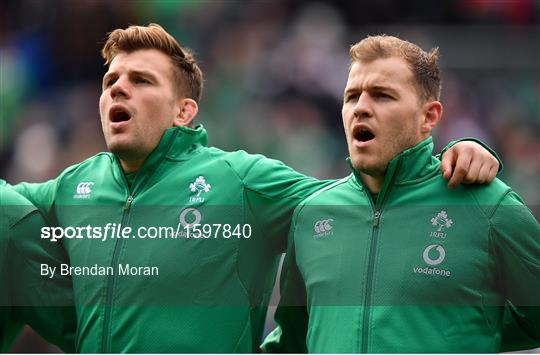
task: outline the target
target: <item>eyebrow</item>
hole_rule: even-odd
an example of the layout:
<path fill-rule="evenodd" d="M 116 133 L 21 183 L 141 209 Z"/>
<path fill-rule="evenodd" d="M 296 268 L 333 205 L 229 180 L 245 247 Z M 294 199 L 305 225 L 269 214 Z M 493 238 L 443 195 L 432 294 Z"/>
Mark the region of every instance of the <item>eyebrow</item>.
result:
<path fill-rule="evenodd" d="M 388 86 L 380 85 L 373 85 L 367 87 L 367 91 L 383 91 L 388 92 L 394 95 L 398 95 L 398 91 L 392 87 Z M 343 96 L 347 97 L 348 94 L 353 93 L 360 91 L 359 89 L 353 87 L 353 88 L 346 89 Z"/>
<path fill-rule="evenodd" d="M 153 80 L 157 80 L 157 78 L 153 73 L 149 71 L 139 70 L 132 70 L 127 73 L 131 76 L 132 75 L 136 75 L 148 77 Z M 104 85 L 107 80 L 111 77 L 117 75 L 117 73 L 115 72 L 107 72 L 104 76 L 102 80 L 102 85 Z"/>
<path fill-rule="evenodd" d="M 344 91 L 343 97 L 347 97 L 349 94 L 354 93 L 358 91 L 358 89 L 354 88 L 349 88 Z"/>
<path fill-rule="evenodd" d="M 374 85 L 370 87 L 369 86 L 369 90 L 376 91 L 382 91 L 389 92 L 392 94 L 397 95 L 399 91 L 390 86 L 378 85 Z"/>

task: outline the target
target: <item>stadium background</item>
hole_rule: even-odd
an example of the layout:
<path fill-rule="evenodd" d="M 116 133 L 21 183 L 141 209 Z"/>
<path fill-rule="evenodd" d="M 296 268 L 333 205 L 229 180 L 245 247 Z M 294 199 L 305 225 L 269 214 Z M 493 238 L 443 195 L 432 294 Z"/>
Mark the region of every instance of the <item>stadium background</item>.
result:
<path fill-rule="evenodd" d="M 369 34 L 387 33 L 397 35 L 421 45 L 425 50 L 438 45 L 442 53 L 444 118 L 434 135 L 438 150 L 452 139 L 467 136 L 480 137 L 499 153 L 506 167 L 501 177 L 521 195 L 539 220 L 540 210 L 540 0 L 456 0 L 452 1 L 390 0 L 364 1 L 219 1 L 8 0 L 3 2 L 0 18 L 0 175 L 12 183 L 23 181 L 39 182 L 54 177 L 66 167 L 105 149 L 99 121 L 98 102 L 104 68 L 99 52 L 107 32 L 131 24 L 160 23 L 184 45 L 193 49 L 205 74 L 205 89 L 197 120 L 209 130 L 210 144 L 226 150 L 242 149 L 282 160 L 302 172 L 321 178 L 336 178 L 349 174 L 344 160 L 347 155 L 341 120 L 341 98 L 347 75 L 349 45 Z M 12 351 L 18 352 L 56 351 L 27 329 Z"/>

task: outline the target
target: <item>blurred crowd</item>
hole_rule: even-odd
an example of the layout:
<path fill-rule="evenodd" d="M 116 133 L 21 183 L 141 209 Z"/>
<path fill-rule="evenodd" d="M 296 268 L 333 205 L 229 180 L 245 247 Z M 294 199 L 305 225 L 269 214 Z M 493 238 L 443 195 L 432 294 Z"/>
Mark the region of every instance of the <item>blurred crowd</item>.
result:
<path fill-rule="evenodd" d="M 22 181 L 38 182 L 57 176 L 64 168 L 106 149 L 102 138 L 98 108 L 102 76 L 106 70 L 99 53 L 107 32 L 131 24 L 159 23 L 184 45 L 193 49 L 205 74 L 205 88 L 197 121 L 208 129 L 210 144 L 226 150 L 242 149 L 281 160 L 304 173 L 321 178 L 339 178 L 349 173 L 345 160 L 347 153 L 341 122 L 341 102 L 349 64 L 348 47 L 369 34 L 389 33 L 417 43 L 425 49 L 440 47 L 443 76 L 443 120 L 435 133 L 436 148 L 441 149 L 449 140 L 470 136 L 480 138 L 498 152 L 505 165 L 501 177 L 521 195 L 536 217 L 540 217 L 540 2 L 533 0 L 463 0 L 431 1 L 427 0 L 313 1 L 264 0 L 246 1 L 218 0 L 144 0 L 4 0 L 0 17 L 0 175 L 11 183 Z M 24 351 L 30 342 L 18 342 L 16 350 Z"/>

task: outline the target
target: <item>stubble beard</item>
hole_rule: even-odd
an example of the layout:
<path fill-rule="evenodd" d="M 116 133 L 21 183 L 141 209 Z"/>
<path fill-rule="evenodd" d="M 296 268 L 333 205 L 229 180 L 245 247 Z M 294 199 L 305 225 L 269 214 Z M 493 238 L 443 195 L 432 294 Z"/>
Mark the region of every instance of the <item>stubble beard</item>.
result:
<path fill-rule="evenodd" d="M 356 156 L 356 158 L 352 158 L 354 154 L 350 154 L 352 159 L 352 164 L 355 169 L 360 172 L 373 177 L 379 177 L 384 176 L 388 167 L 390 161 L 404 151 L 413 147 L 418 143 L 417 138 L 412 135 L 405 134 L 394 138 L 396 139 L 390 140 L 386 145 L 385 143 L 378 152 L 374 152 L 370 157 Z M 375 157 L 374 161 L 370 163 L 368 160 L 375 155 L 379 155 Z"/>
<path fill-rule="evenodd" d="M 127 161 L 132 160 L 136 160 L 140 154 L 129 138 L 128 140 L 119 141 L 117 138 L 119 137 L 112 137 L 110 136 L 105 138 L 107 147 L 110 152 L 119 157 L 119 159 Z"/>

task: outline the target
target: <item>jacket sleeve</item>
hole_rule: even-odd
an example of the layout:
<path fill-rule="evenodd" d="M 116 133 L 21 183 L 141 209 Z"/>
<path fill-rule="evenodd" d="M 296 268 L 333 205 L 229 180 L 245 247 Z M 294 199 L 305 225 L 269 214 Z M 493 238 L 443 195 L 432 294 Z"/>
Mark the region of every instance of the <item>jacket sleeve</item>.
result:
<path fill-rule="evenodd" d="M 76 319 L 71 278 L 67 276 L 60 275 L 60 264 L 69 262 L 66 254 L 60 243 L 53 243 L 40 240 L 40 234 L 41 228 L 46 226 L 45 221 L 36 209 L 10 227 L 10 251 L 9 255 L 11 295 L 14 319 L 18 322 L 28 324 L 48 341 L 58 346 L 66 352 L 75 352 Z M 41 276 L 41 264 L 56 268 L 55 277 Z"/>
<path fill-rule="evenodd" d="M 520 197 L 514 191 L 509 191 L 492 215 L 490 236 L 493 251 L 497 265 L 500 286 L 506 300 L 506 306 L 501 351 L 524 350 L 540 346 L 540 226 L 531 212 L 523 203 Z"/>
<path fill-rule="evenodd" d="M 40 183 L 28 183 L 24 182 L 12 186 L 14 190 L 27 199 L 41 212 L 47 221 L 52 221 L 53 209 L 55 202 L 57 186 L 62 176 L 60 176 L 55 179 Z"/>
<path fill-rule="evenodd" d="M 261 226 L 270 243 L 272 249 L 281 252 L 285 252 L 287 236 L 293 211 L 302 200 L 314 192 L 333 182 L 332 180 L 319 180 L 315 178 L 306 176 L 296 171 L 279 161 L 267 158 L 260 155 L 249 155 L 246 152 L 241 164 L 236 163 L 236 170 L 242 180 L 245 190 L 245 199 L 256 225 Z"/>
<path fill-rule="evenodd" d="M 72 172 L 77 170 L 82 163 L 79 163 L 66 168 L 59 176 L 54 179 L 41 183 L 28 183 L 24 182 L 11 186 L 14 190 L 27 199 L 41 212 L 46 221 L 50 224 L 54 224 L 55 219 L 54 212 L 56 198 L 58 189 L 64 178 Z"/>
<path fill-rule="evenodd" d="M 0 352 L 3 353 L 9 352 L 14 341 L 24 325 L 15 321 L 12 312 L 12 308 L 11 289 L 12 285 L 10 273 L 11 271 L 8 257 L 10 253 L 9 246 L 10 239 L 9 228 L 9 219 L 7 214 L 6 197 L 4 193 L 3 185 L 0 181 Z"/>
<path fill-rule="evenodd" d="M 266 338 L 261 346 L 262 352 L 273 353 L 307 353 L 306 341 L 308 325 L 307 296 L 304 281 L 298 268 L 296 262 L 296 257 L 293 239 L 293 228 L 291 228 L 291 233 L 288 247 L 281 275 L 280 286 L 280 301 L 274 316 L 276 327 Z"/>
<path fill-rule="evenodd" d="M 299 202 L 314 192 L 333 182 L 333 180 L 321 180 L 301 174 L 290 167 L 277 160 L 267 158 L 259 155 L 251 166 L 247 169 L 243 178 L 244 183 L 247 189 L 268 199 L 278 201 L 293 206 L 293 210 Z"/>

